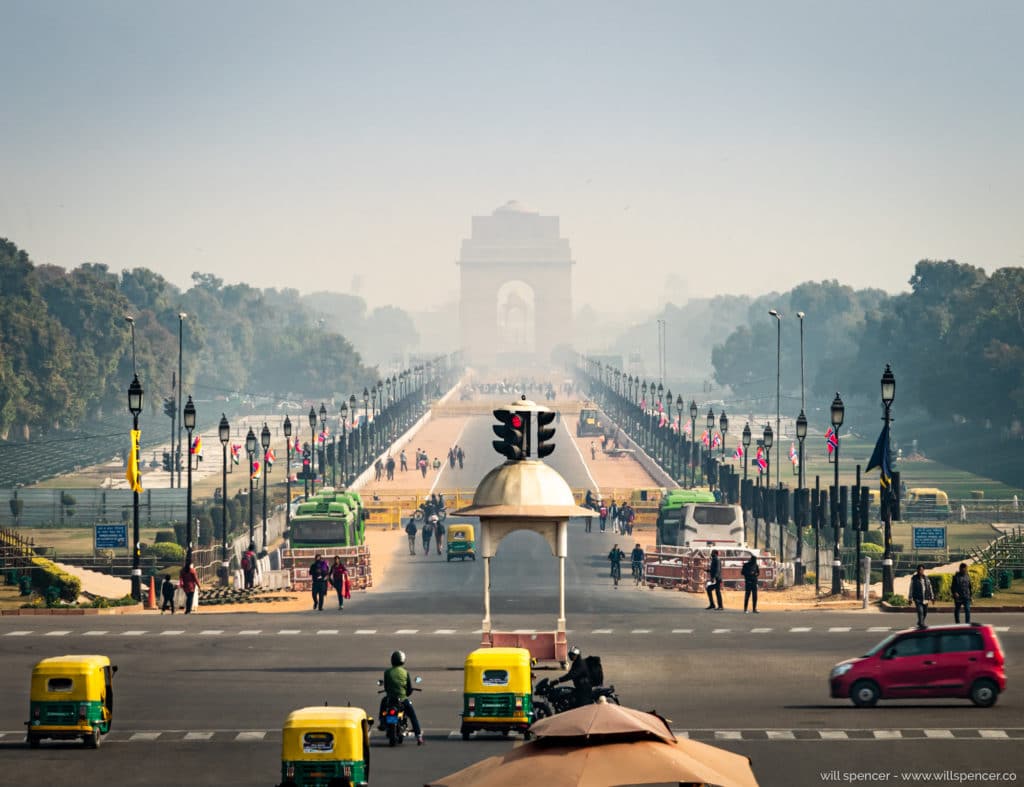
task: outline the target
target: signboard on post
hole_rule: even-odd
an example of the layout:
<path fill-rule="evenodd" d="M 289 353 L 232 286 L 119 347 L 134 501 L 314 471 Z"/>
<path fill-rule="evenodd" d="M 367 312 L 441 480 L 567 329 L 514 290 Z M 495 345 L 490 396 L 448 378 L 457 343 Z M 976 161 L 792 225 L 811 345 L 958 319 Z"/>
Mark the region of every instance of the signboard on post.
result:
<path fill-rule="evenodd" d="M 128 528 L 127 524 L 98 524 L 94 526 L 94 549 L 128 549 Z"/>
<path fill-rule="evenodd" d="M 913 533 L 913 550 L 945 550 L 947 546 L 946 534 L 947 530 L 945 526 L 934 526 L 930 527 L 918 526 L 912 527 Z"/>

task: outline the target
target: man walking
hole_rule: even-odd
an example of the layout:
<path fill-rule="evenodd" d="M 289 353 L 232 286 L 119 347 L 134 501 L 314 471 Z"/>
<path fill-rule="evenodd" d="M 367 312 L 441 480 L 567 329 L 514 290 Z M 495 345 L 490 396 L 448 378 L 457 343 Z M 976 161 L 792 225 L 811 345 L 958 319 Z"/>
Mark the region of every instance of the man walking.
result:
<path fill-rule="evenodd" d="M 409 553 L 411 555 L 415 555 L 415 541 L 417 530 L 415 519 L 416 518 L 410 515 L 405 531 L 408 537 Z"/>
<path fill-rule="evenodd" d="M 403 448 L 400 453 L 400 468 L 401 472 L 405 472 L 408 470 L 408 466 L 406 453 Z"/>
<path fill-rule="evenodd" d="M 456 450 L 456 457 L 458 462 L 459 470 L 463 469 L 464 465 L 465 453 L 462 447 L 458 446 Z"/>
<path fill-rule="evenodd" d="M 972 599 L 971 582 L 966 563 L 960 563 L 958 572 L 952 578 L 952 594 L 954 601 L 954 622 L 960 624 L 960 611 L 962 607 L 965 614 L 965 623 L 970 624 L 971 620 L 971 603 Z"/>
<path fill-rule="evenodd" d="M 753 553 L 750 553 L 749 559 L 743 565 L 741 572 L 744 579 L 744 600 L 743 604 L 744 614 L 748 614 L 748 602 L 752 600 L 752 610 L 754 614 L 758 614 L 757 606 L 758 600 L 758 589 L 759 567 L 757 560 Z"/>
<path fill-rule="evenodd" d="M 721 590 L 721 568 L 718 550 L 716 549 L 711 551 L 711 557 L 708 572 L 708 579 L 706 583 L 706 589 L 709 605 L 706 609 L 711 610 L 716 609 L 715 602 L 713 598 L 713 591 L 717 599 L 717 610 L 722 610 L 723 606 Z"/>
<path fill-rule="evenodd" d="M 917 614 L 917 626 L 920 630 L 926 627 L 925 621 L 927 616 L 929 602 L 934 601 L 934 594 L 930 580 L 925 574 L 924 565 L 918 565 L 917 570 L 910 583 L 910 600 L 914 603 Z"/>
<path fill-rule="evenodd" d="M 395 462 L 394 457 L 388 454 L 386 464 L 385 466 L 386 470 L 386 476 L 388 481 L 394 481 L 395 466 Z"/>
<path fill-rule="evenodd" d="M 313 610 L 322 611 L 331 571 L 327 561 L 318 553 L 310 567 L 309 572 L 312 582 L 312 590 Z"/>

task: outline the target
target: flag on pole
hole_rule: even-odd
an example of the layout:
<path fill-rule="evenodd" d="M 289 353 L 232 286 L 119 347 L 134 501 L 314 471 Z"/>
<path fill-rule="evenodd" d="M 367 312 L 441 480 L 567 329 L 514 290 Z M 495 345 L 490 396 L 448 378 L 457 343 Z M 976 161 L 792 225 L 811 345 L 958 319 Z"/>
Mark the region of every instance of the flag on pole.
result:
<path fill-rule="evenodd" d="M 131 444 L 126 473 L 126 478 L 129 483 L 130 489 L 134 492 L 141 493 L 143 490 L 141 482 L 141 476 L 139 468 L 138 458 L 140 430 L 131 430 L 130 433 Z"/>
<path fill-rule="evenodd" d="M 886 423 L 877 441 L 866 469 L 866 473 L 876 468 L 880 468 L 880 486 L 882 490 L 888 489 L 892 482 L 889 442 L 889 424 Z"/>
<path fill-rule="evenodd" d="M 664 412 L 663 411 L 663 405 L 661 401 L 659 400 L 657 404 L 657 411 L 660 413 Z"/>
<path fill-rule="evenodd" d="M 755 463 L 759 468 L 759 470 L 762 474 L 767 468 L 767 460 L 763 446 L 758 446 L 757 450 Z"/>
<path fill-rule="evenodd" d="M 743 447 L 742 442 L 738 443 L 735 451 L 733 455 L 733 459 L 743 459 L 744 455 L 744 451 Z"/>
<path fill-rule="evenodd" d="M 276 458 L 273 448 L 272 447 L 267 449 L 265 453 L 265 461 L 268 473 L 272 468 L 272 466 Z"/>
<path fill-rule="evenodd" d="M 298 436 L 296 436 L 293 448 L 293 450 L 297 453 L 301 452 L 301 445 L 300 440 Z"/>
<path fill-rule="evenodd" d="M 252 467 L 251 480 L 257 480 L 260 476 L 261 470 L 259 461 L 254 459 Z"/>
<path fill-rule="evenodd" d="M 722 444 L 722 438 L 720 432 L 713 433 L 711 448 L 720 448 Z"/>
<path fill-rule="evenodd" d="M 231 457 L 234 464 L 238 465 L 240 461 L 241 444 L 231 444 Z"/>
<path fill-rule="evenodd" d="M 644 396 L 641 401 L 639 406 L 641 410 L 646 410 L 647 408 L 646 398 Z"/>
<path fill-rule="evenodd" d="M 705 447 L 710 446 L 710 438 L 709 434 L 707 430 L 702 433 L 701 441 Z"/>
<path fill-rule="evenodd" d="M 663 428 L 667 423 L 667 417 L 665 413 L 660 411 L 659 428 Z"/>
<path fill-rule="evenodd" d="M 688 436 L 691 435 L 692 429 L 692 421 L 688 420 L 684 422 L 683 429 L 683 433 Z"/>
<path fill-rule="evenodd" d="M 838 436 L 834 429 L 830 426 L 825 434 L 827 452 L 830 457 L 838 447 Z"/>
<path fill-rule="evenodd" d="M 198 457 L 199 461 L 202 461 L 202 449 L 201 436 L 197 434 L 193 440 L 191 448 L 191 454 Z"/>

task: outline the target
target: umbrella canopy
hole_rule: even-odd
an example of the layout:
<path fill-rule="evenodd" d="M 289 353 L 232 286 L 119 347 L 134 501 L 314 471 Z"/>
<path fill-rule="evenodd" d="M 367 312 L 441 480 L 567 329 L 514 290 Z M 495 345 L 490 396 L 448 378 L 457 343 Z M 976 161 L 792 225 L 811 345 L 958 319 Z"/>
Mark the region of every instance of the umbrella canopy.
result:
<path fill-rule="evenodd" d="M 673 743 L 676 739 L 664 719 L 653 713 L 643 712 L 607 702 L 599 702 L 540 720 L 531 726 L 530 731 L 539 738 L 565 737 L 570 738 L 601 736 L 604 742 L 611 742 L 606 736 L 627 737 L 632 740 L 655 739 Z"/>
<path fill-rule="evenodd" d="M 489 758 L 431 783 L 426 787 L 521 787 L 525 784 L 542 784 L 546 787 L 617 787 L 631 785 L 677 783 L 729 787 L 757 787 L 757 782 L 746 757 L 688 739 L 667 742 L 660 740 L 602 743 L 593 737 L 588 744 L 576 746 L 559 745 L 560 741 L 541 740 L 523 745 L 503 755 Z"/>

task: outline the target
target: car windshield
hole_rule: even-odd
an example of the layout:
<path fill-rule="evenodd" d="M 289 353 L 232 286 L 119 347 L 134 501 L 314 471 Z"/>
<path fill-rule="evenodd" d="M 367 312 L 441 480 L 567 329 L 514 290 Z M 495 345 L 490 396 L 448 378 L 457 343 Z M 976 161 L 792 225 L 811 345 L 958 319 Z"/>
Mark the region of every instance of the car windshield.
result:
<path fill-rule="evenodd" d="M 865 654 L 863 655 L 866 657 L 872 656 L 883 650 L 896 639 L 897 635 L 895 634 L 891 634 L 885 638 L 879 643 Z"/>

